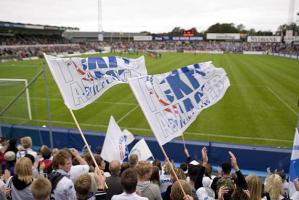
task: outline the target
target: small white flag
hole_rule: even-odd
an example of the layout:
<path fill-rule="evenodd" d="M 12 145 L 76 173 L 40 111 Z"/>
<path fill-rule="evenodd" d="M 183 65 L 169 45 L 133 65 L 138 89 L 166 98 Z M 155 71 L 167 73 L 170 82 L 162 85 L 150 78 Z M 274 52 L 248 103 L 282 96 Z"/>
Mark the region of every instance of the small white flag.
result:
<path fill-rule="evenodd" d="M 134 141 L 134 136 L 129 132 L 128 131 L 124 133 L 117 124 L 114 118 L 111 115 L 108 128 L 105 138 L 104 143 L 102 148 L 101 157 L 105 160 L 109 162 L 113 160 L 117 160 L 121 162 L 122 163 L 124 159 L 128 156 L 129 152 L 127 147 L 128 143 L 128 138 L 130 138 L 129 141 L 130 139 L 129 143 L 133 138 Z"/>
<path fill-rule="evenodd" d="M 68 58 L 62 58 L 51 56 L 44 54 L 44 55 L 54 79 L 56 82 L 64 100 L 65 105 L 72 110 L 80 109 L 93 102 L 107 90 L 113 86 L 122 83 L 128 83 L 128 78 L 136 77 L 147 74 L 144 58 L 143 56 L 136 59 L 131 59 L 113 56 L 107 57 L 96 57 L 80 58 L 76 57 Z"/>
<path fill-rule="evenodd" d="M 129 155 L 136 154 L 138 156 L 138 160 L 148 160 L 150 158 L 154 158 L 151 151 L 148 146 L 144 139 L 143 138 L 137 142 L 131 150 Z"/>

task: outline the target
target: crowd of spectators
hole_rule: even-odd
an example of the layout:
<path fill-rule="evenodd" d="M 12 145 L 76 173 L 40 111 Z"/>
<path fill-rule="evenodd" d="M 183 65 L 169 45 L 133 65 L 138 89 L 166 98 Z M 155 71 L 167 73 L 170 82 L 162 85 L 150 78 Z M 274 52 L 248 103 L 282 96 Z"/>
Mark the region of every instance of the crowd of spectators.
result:
<path fill-rule="evenodd" d="M 64 38 L 60 36 L 27 35 L 17 35 L 13 37 L 5 36 L 0 36 L 0 59 L 19 58 L 17 59 L 32 57 L 38 57 L 42 56 L 42 53 L 55 54 L 59 54 L 66 53 L 71 54 L 75 52 L 78 53 L 84 53 L 90 51 L 94 51 L 98 52 L 102 50 L 106 47 L 110 47 L 112 52 L 135 52 L 156 51 L 160 50 L 181 52 L 188 51 L 219 51 L 235 53 L 241 53 L 244 51 L 262 51 L 268 53 L 281 53 L 299 56 L 299 45 L 282 43 L 253 43 L 233 41 L 124 41 L 94 42 L 74 43 L 70 40 Z"/>
<path fill-rule="evenodd" d="M 33 34 L 27 35 L 18 34 L 14 36 L 1 36 L 0 39 L 0 44 L 9 46 L 12 45 L 27 45 L 46 44 L 65 44 L 70 43 L 70 41 L 58 35 L 35 35 Z"/>
<path fill-rule="evenodd" d="M 140 42 L 136 42 L 132 41 L 130 42 L 113 42 L 101 44 L 102 46 L 107 45 L 111 46 L 112 50 L 117 50 L 136 49 L 139 51 L 144 51 L 153 50 L 155 51 L 160 50 L 181 51 L 179 52 L 188 51 L 219 51 L 237 53 L 241 53 L 244 51 L 262 51 L 270 53 L 286 53 L 290 54 L 299 55 L 299 45 L 280 43 L 259 43 L 237 42 L 211 41 L 194 41 L 190 42 L 182 41 L 158 41 Z"/>
<path fill-rule="evenodd" d="M 130 155 L 127 162 L 121 163 L 115 159 L 109 163 L 104 161 L 100 155 L 100 147 L 93 155 L 98 166 L 94 164 L 88 151 L 83 150 L 81 154 L 75 148 L 65 149 L 51 149 L 43 144 L 37 152 L 32 149 L 32 139 L 28 137 L 22 137 L 19 146 L 16 139 L 1 139 L 0 170 L 2 174 L 0 182 L 0 199 L 27 200 L 47 200 L 51 199 L 60 200 L 160 200 L 273 200 L 299 200 L 299 182 L 295 181 L 296 192 L 290 197 L 284 171 L 269 172 L 264 182 L 254 174 L 244 176 L 240 170 L 236 156 L 229 150 L 230 161 L 223 160 L 219 174 L 213 174 L 208 159 L 207 149 L 203 147 L 201 151 L 202 160 L 193 160 L 185 147 L 186 162 L 182 163 L 177 167 L 166 159 L 163 163 L 159 160 L 149 161 L 139 160 L 136 154 Z"/>

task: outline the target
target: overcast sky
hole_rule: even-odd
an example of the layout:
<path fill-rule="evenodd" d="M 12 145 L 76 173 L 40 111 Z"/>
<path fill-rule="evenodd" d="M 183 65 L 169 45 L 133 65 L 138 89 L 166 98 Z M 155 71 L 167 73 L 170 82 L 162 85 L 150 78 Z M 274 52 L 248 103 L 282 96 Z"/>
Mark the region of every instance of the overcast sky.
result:
<path fill-rule="evenodd" d="M 244 24 L 246 29 L 253 28 L 257 30 L 270 30 L 275 31 L 279 25 L 287 23 L 289 8 L 289 0 L 188 0 L 102 0 L 102 25 L 104 31 L 126 31 L 137 32 L 141 31 L 160 32 L 166 32 L 170 31 L 176 26 L 187 29 L 195 27 L 200 31 L 206 30 L 211 25 L 218 22 L 225 23 Z M 0 21 L 5 21 L 47 25 L 66 26 L 78 27 L 82 31 L 98 31 L 98 0 L 0 0 Z M 296 0 L 295 11 L 299 13 L 299 0 Z"/>

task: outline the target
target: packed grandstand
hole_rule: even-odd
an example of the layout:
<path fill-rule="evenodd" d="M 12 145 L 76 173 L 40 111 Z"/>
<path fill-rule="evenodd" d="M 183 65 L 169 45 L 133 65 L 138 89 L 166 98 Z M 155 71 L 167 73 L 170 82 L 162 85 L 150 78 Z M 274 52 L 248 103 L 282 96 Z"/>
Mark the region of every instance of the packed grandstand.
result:
<path fill-rule="evenodd" d="M 18 59 L 42 56 L 43 52 L 54 55 L 59 54 L 67 54 L 91 52 L 101 52 L 108 48 L 111 52 L 143 52 L 147 51 L 168 52 L 193 52 L 204 53 L 206 52 L 225 53 L 229 52 L 234 53 L 245 53 L 254 52 L 257 54 L 282 54 L 289 57 L 299 58 L 299 38 L 295 36 L 288 37 L 284 36 L 262 36 L 246 35 L 238 33 L 225 33 L 221 34 L 209 33 L 203 36 L 182 36 L 153 35 L 137 33 L 129 33 L 105 32 L 101 33 L 93 32 L 80 32 L 75 28 L 59 27 L 55 27 L 4 22 L 0 22 L 0 60 L 14 58 Z"/>

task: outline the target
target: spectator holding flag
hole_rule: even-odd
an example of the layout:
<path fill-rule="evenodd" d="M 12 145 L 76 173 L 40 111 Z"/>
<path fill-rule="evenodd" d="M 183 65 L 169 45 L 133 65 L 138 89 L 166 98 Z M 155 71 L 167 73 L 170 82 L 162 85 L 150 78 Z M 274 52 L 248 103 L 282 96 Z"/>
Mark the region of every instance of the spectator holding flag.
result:
<path fill-rule="evenodd" d="M 70 172 L 72 165 L 72 159 L 71 154 L 66 150 L 61 150 L 54 156 L 53 161 L 53 170 L 54 170 L 48 177 L 52 184 L 52 192 L 51 196 L 55 199 L 75 200 L 76 198 L 76 193 L 73 182 L 70 178 Z"/>
<path fill-rule="evenodd" d="M 170 196 L 171 200 L 185 200 L 187 195 L 190 197 L 192 192 L 190 191 L 192 190 L 189 184 L 184 180 L 179 180 L 177 181 L 172 185 L 171 190 Z M 181 189 L 179 184 L 181 184 L 181 185 L 183 189 L 186 194 L 186 196 L 185 197 L 182 191 L 182 189 Z"/>

